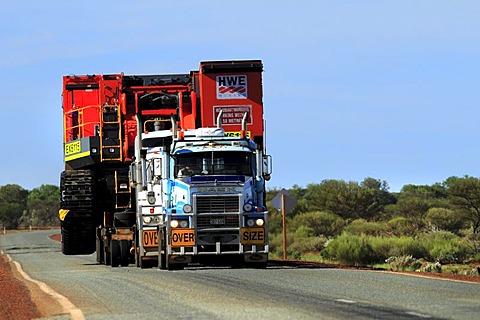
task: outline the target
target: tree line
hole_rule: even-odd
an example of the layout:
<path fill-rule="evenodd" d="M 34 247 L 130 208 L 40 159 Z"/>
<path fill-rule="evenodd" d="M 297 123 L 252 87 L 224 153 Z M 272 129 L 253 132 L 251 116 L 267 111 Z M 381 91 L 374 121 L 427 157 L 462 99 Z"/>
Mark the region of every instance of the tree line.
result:
<path fill-rule="evenodd" d="M 393 257 L 408 257 L 433 261 L 450 262 L 480 261 L 480 179 L 469 176 L 451 177 L 442 182 L 431 185 L 405 185 L 400 192 L 389 192 L 388 182 L 368 177 L 361 181 L 327 180 L 302 187 L 295 185 L 286 191 L 299 202 L 287 216 L 287 251 L 290 258 L 302 258 L 309 255 L 316 254 L 325 259 L 352 264 L 370 264 L 379 263 Z M 270 206 L 269 232 L 271 248 L 274 254 L 282 251 L 282 215 Z M 270 189 L 266 199 L 271 201 L 280 190 Z"/>
<path fill-rule="evenodd" d="M 390 192 L 386 181 L 369 177 L 360 182 L 328 179 L 302 187 L 295 185 L 288 190 L 289 194 L 297 199 L 298 203 L 289 214 L 287 218 L 287 251 L 290 258 L 302 258 L 312 254 L 318 255 L 326 259 L 355 264 L 369 264 L 394 258 L 409 257 L 446 262 L 480 261 L 480 179 L 469 176 L 462 177 L 449 177 L 445 181 L 431 185 L 405 185 L 400 192 Z M 54 185 L 43 185 L 32 190 L 27 190 L 16 184 L 0 185 L 0 228 L 10 229 L 59 225 L 58 214 L 60 194 L 59 187 Z M 282 216 L 270 205 L 269 228 L 270 247 L 273 255 L 282 252 Z M 269 189 L 267 193 L 267 205 L 278 193 L 279 189 Z"/>
<path fill-rule="evenodd" d="M 27 190 L 16 184 L 8 184 L 0 187 L 0 228 L 12 229 L 32 227 L 36 227 L 55 226 L 59 225 L 58 212 L 60 205 L 60 191 L 58 186 L 52 185 L 42 185 L 39 187 L 31 190 Z"/>

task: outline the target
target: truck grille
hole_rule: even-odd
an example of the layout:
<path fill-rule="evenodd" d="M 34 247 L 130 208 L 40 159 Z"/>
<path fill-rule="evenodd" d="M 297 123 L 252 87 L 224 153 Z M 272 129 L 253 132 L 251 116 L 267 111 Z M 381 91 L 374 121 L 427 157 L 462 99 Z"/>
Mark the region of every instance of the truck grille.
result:
<path fill-rule="evenodd" d="M 239 202 L 239 197 L 235 195 L 233 196 L 197 196 L 195 205 L 197 214 L 208 213 L 240 213 Z"/>
<path fill-rule="evenodd" d="M 239 228 L 239 217 L 236 215 L 220 215 L 207 215 L 197 216 L 197 228 Z"/>

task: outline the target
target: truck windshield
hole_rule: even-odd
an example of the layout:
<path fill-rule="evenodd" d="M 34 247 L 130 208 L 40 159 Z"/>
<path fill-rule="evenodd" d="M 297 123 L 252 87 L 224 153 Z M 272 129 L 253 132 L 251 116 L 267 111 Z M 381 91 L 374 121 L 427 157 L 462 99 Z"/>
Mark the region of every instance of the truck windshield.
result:
<path fill-rule="evenodd" d="M 184 153 L 176 156 L 175 168 L 176 176 L 180 177 L 196 175 L 234 175 L 251 176 L 252 172 L 251 153 L 233 151 L 227 152 L 223 152 L 206 152 Z"/>

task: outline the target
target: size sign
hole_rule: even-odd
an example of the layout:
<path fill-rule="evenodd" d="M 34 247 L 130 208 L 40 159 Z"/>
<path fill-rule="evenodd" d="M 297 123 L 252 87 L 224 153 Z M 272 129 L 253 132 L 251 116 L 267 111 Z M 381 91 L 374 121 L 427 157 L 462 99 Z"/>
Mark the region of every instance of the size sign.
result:
<path fill-rule="evenodd" d="M 251 228 L 245 227 L 241 229 L 241 241 L 243 245 L 261 245 L 265 243 L 266 239 L 265 229 L 262 227 L 255 227 Z"/>

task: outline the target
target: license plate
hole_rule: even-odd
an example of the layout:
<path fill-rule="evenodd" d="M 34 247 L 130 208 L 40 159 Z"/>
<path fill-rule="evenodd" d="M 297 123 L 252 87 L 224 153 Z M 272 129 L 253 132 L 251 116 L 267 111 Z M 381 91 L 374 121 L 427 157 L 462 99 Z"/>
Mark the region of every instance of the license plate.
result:
<path fill-rule="evenodd" d="M 195 246 L 195 233 L 194 229 L 188 229 L 180 228 L 178 229 L 173 229 L 171 230 L 170 239 L 170 245 L 173 247 L 188 247 Z"/>
<path fill-rule="evenodd" d="M 142 241 L 143 247 L 158 247 L 158 231 L 156 230 L 143 230 L 142 235 Z"/>
<path fill-rule="evenodd" d="M 263 227 L 259 227 L 249 228 L 245 227 L 241 229 L 241 241 L 243 245 L 261 245 L 265 243 L 266 237 L 265 230 Z"/>
<path fill-rule="evenodd" d="M 210 219 L 210 224 L 213 225 L 225 225 L 225 218 L 214 218 Z"/>

